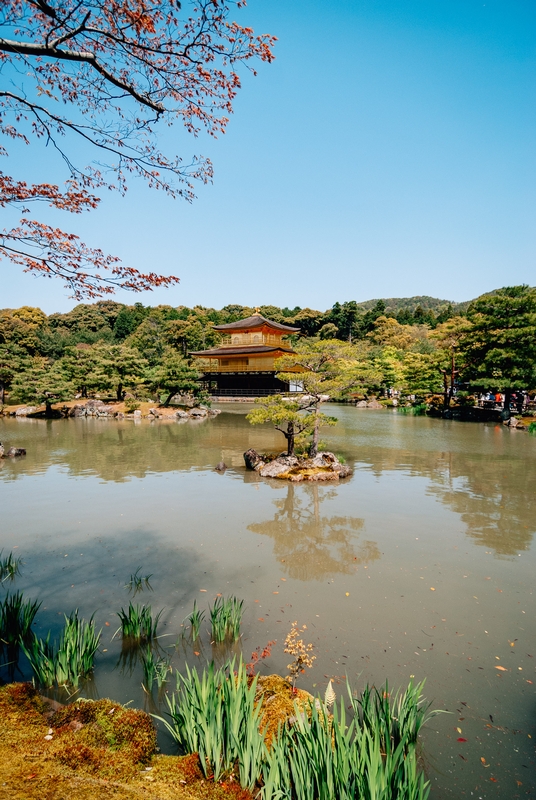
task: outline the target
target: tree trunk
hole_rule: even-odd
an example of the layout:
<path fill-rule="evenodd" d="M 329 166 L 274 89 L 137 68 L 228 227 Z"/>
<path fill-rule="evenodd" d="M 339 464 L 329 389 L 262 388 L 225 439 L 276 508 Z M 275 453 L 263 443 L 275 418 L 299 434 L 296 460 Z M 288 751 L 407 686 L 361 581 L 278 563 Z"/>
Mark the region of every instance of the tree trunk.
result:
<path fill-rule="evenodd" d="M 320 423 L 318 409 L 315 409 L 315 423 L 313 433 L 313 437 L 310 445 L 309 452 L 309 456 L 314 459 L 318 453 L 318 448 L 320 427 Z"/>
<path fill-rule="evenodd" d="M 443 406 L 444 410 L 448 409 L 450 405 L 450 394 L 448 384 L 448 379 L 446 370 L 441 370 L 443 377 L 444 388 L 443 395 Z"/>
<path fill-rule="evenodd" d="M 47 399 L 45 399 L 45 418 L 49 418 L 53 416 L 52 411 L 52 401 Z"/>
<path fill-rule="evenodd" d="M 117 401 L 121 402 L 123 399 L 123 385 L 122 383 L 118 383 L 116 391 L 116 397 Z"/>
<path fill-rule="evenodd" d="M 455 370 L 455 358 L 454 353 L 452 353 L 451 360 L 451 378 L 450 382 L 449 401 L 449 406 L 454 394 L 454 389 L 455 375 L 457 374 L 457 370 Z"/>
<path fill-rule="evenodd" d="M 295 438 L 294 423 L 288 421 L 287 426 L 287 431 L 285 435 L 287 439 L 287 456 L 294 456 L 295 452 Z"/>
<path fill-rule="evenodd" d="M 164 403 L 164 407 L 168 407 L 170 403 L 172 398 L 177 392 L 176 388 L 175 390 L 174 388 L 169 394 Z"/>
<path fill-rule="evenodd" d="M 85 385 L 84 384 L 81 388 L 81 397 L 83 398 L 87 398 L 87 386 Z"/>
<path fill-rule="evenodd" d="M 0 381 L 0 405 L 4 405 L 5 393 L 5 387 L 4 382 Z"/>
<path fill-rule="evenodd" d="M 504 393 L 504 398 L 503 413 L 502 415 L 503 419 L 509 419 L 511 415 L 510 410 L 511 395 L 512 393 L 511 389 L 506 389 Z"/>

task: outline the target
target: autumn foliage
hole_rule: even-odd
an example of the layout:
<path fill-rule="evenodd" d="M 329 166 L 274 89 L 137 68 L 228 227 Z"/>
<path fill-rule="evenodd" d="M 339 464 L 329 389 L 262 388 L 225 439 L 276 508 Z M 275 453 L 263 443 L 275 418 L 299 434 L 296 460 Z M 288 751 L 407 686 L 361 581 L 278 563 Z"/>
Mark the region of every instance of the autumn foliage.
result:
<path fill-rule="evenodd" d="M 9 144 L 47 146 L 66 170 L 64 187 L 54 183 L 27 183 L 0 170 L 0 206 L 20 208 L 24 215 L 17 226 L 0 231 L 0 255 L 22 266 L 27 271 L 62 278 L 76 298 L 94 298 L 111 293 L 118 287 L 139 291 L 175 284 L 178 278 L 139 271 L 121 264 L 118 258 L 86 245 L 74 234 L 29 217 L 29 207 L 40 202 L 75 214 L 95 208 L 100 200 L 94 192 L 107 187 L 125 193 L 129 176 L 141 176 L 149 186 L 190 201 L 194 198 L 194 181 L 210 182 L 213 172 L 210 160 L 198 156 L 185 163 L 178 155 L 167 155 L 160 150 L 157 135 L 162 126 L 180 122 L 194 136 L 203 129 L 214 136 L 225 131 L 240 80 L 237 70 L 239 62 L 272 61 L 274 38 L 268 35 L 256 36 L 252 29 L 231 21 L 230 12 L 246 4 L 229 0 L 200 0 L 184 7 L 176 0 L 3 0 L 0 11 L 0 134 L 4 139 L 0 155 L 7 157 Z M 89 164 L 77 163 L 88 152 Z"/>

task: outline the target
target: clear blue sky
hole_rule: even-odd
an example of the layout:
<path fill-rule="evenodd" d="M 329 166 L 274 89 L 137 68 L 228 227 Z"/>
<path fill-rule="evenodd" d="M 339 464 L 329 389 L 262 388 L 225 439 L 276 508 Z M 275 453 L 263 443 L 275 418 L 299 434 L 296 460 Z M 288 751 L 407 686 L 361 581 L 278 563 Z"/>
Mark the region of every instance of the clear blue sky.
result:
<path fill-rule="evenodd" d="M 469 299 L 499 286 L 521 283 L 536 284 L 536 147 L 536 6 L 533 0 L 297 0 L 250 0 L 247 8 L 234 14 L 239 22 L 278 36 L 274 65 L 260 65 L 257 78 L 246 75 L 227 134 L 216 141 L 205 138 L 195 140 L 179 129 L 161 134 L 164 148 L 188 158 L 196 152 L 209 156 L 215 164 L 215 184 L 200 188 L 194 205 L 172 200 L 134 181 L 125 199 L 107 192 L 99 209 L 83 217 L 48 216 L 136 268 L 180 275 L 178 288 L 139 295 L 119 293 L 116 300 L 223 307 L 226 303 L 296 305 L 325 309 L 337 301 L 424 294 L 455 300 Z M 48 312 L 70 309 L 74 304 L 60 282 L 21 275 L 17 268 L 0 261 L 0 306 L 38 305 Z M 40 153 L 41 179 L 62 180 L 60 163 Z"/>

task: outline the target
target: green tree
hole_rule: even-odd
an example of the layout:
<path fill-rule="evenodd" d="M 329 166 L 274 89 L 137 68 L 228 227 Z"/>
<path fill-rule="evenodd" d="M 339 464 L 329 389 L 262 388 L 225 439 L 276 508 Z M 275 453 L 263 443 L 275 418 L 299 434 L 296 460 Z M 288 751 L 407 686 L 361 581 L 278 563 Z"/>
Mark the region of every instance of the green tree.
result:
<path fill-rule="evenodd" d="M 25 368 L 15 376 L 12 382 L 12 393 L 11 398 L 16 401 L 24 403 L 36 402 L 46 406 L 46 416 L 50 416 L 52 412 L 52 405 L 57 402 L 65 401 L 71 399 L 74 393 L 74 388 L 58 362 L 52 364 L 49 359 L 42 357 L 35 357 L 26 362 Z"/>
<path fill-rule="evenodd" d="M 252 425 L 270 423 L 285 436 L 287 443 L 287 455 L 294 456 L 295 452 L 296 440 L 312 433 L 314 429 L 315 420 L 299 400 L 284 397 L 279 395 L 256 399 L 257 406 L 245 417 Z M 320 415 L 320 422 L 329 423 L 331 419 Z"/>
<path fill-rule="evenodd" d="M 402 376 L 404 388 L 408 393 L 419 395 L 425 395 L 441 391 L 441 377 L 437 368 L 437 361 L 433 354 L 427 354 L 412 352 L 406 352 L 402 367 Z"/>
<path fill-rule="evenodd" d="M 95 368 L 88 377 L 94 387 L 103 390 L 114 390 L 118 401 L 124 400 L 125 387 L 134 388 L 143 382 L 148 376 L 148 364 L 139 351 L 125 345 L 113 344 L 103 344 L 94 346 L 94 353 L 96 357 L 96 363 Z"/>
<path fill-rule="evenodd" d="M 320 407 L 331 396 L 343 396 L 359 383 L 363 374 L 363 365 L 356 356 L 356 351 L 351 345 L 333 339 L 324 341 L 314 340 L 304 340 L 298 345 L 296 353 L 286 355 L 278 359 L 279 379 L 287 382 L 299 380 L 303 387 L 304 395 L 302 399 L 303 408 L 314 420 L 309 455 L 315 457 L 318 451 L 320 424 L 334 424 L 333 418 L 328 418 L 321 414 Z"/>
<path fill-rule="evenodd" d="M 319 336 L 321 340 L 330 339 L 338 338 L 339 330 L 333 322 L 323 324 L 319 331 Z"/>
<path fill-rule="evenodd" d="M 371 356 L 371 360 L 373 369 L 371 370 L 369 386 L 381 389 L 384 394 L 387 389 L 394 388 L 398 388 L 402 385 L 403 379 L 403 365 L 401 352 L 396 348 L 390 345 L 386 345 L 378 350 Z"/>
<path fill-rule="evenodd" d="M 437 343 L 437 350 L 435 355 L 437 367 L 443 379 L 443 402 L 444 408 L 448 408 L 453 398 L 456 379 L 464 365 L 464 354 L 460 352 L 460 344 L 463 338 L 471 329 L 472 325 L 466 318 L 459 316 L 453 316 L 443 323 L 438 325 L 436 329 L 430 333 L 430 339 Z"/>
<path fill-rule="evenodd" d="M 80 344 L 76 346 L 66 348 L 65 353 L 58 363 L 66 376 L 83 398 L 87 398 L 89 389 L 93 388 L 97 388 L 98 382 L 95 381 L 95 374 L 99 364 L 99 350 L 88 345 Z"/>
<path fill-rule="evenodd" d="M 27 358 L 26 352 L 21 348 L 14 344 L 0 344 L 0 405 L 4 404 L 6 389 L 9 389 L 14 378 L 24 369 Z"/>
<path fill-rule="evenodd" d="M 152 386 L 158 391 L 164 391 L 168 395 L 163 406 L 168 406 L 173 396 L 180 392 L 188 392 L 194 394 L 198 394 L 200 390 L 199 377 L 199 372 L 195 369 L 175 350 L 171 348 L 166 348 L 163 353 L 159 364 L 151 370 L 149 380 Z"/>
<path fill-rule="evenodd" d="M 460 346 L 464 353 L 467 364 L 464 375 L 474 386 L 496 387 L 505 393 L 504 410 L 509 413 L 511 392 L 517 389 L 531 389 L 536 387 L 536 288 L 522 285 L 504 288 L 490 295 L 486 295 L 471 303 L 467 311 L 467 317 L 472 327 L 461 337 Z"/>

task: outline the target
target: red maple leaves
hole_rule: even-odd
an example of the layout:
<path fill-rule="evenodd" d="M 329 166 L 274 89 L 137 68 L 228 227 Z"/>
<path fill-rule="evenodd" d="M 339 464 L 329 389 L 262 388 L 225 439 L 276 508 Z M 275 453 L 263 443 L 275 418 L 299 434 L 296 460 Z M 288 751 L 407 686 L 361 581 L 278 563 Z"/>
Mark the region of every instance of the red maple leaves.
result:
<path fill-rule="evenodd" d="M 55 208 L 76 213 L 95 208 L 100 200 L 91 190 L 106 187 L 125 192 L 129 175 L 139 175 L 152 187 L 191 201 L 194 197 L 193 181 L 210 182 L 213 173 L 210 160 L 199 156 L 184 164 L 181 158 L 164 154 L 159 147 L 156 123 L 170 125 L 179 120 L 194 136 L 203 128 L 213 136 L 225 130 L 240 81 L 236 68 L 238 62 L 272 61 L 273 36 L 255 36 L 253 30 L 229 20 L 230 8 L 245 5 L 227 0 L 198 0 L 188 17 L 177 0 L 15 0 L 4 0 L 0 12 L 0 69 L 7 78 L 0 89 L 0 135 L 23 144 L 41 141 L 60 156 L 69 171 L 65 191 L 52 183 L 29 184 L 0 172 L 0 206 L 21 206 L 41 201 Z M 15 229 L 0 231 L 0 253 L 30 271 L 62 277 L 76 298 L 103 296 L 119 286 L 136 291 L 174 283 L 179 280 L 120 266 L 118 260 L 82 243 L 77 236 L 25 217 Z M 93 152 L 89 166 L 80 166 L 70 153 Z M 0 146 L 0 156 L 8 153 Z"/>

